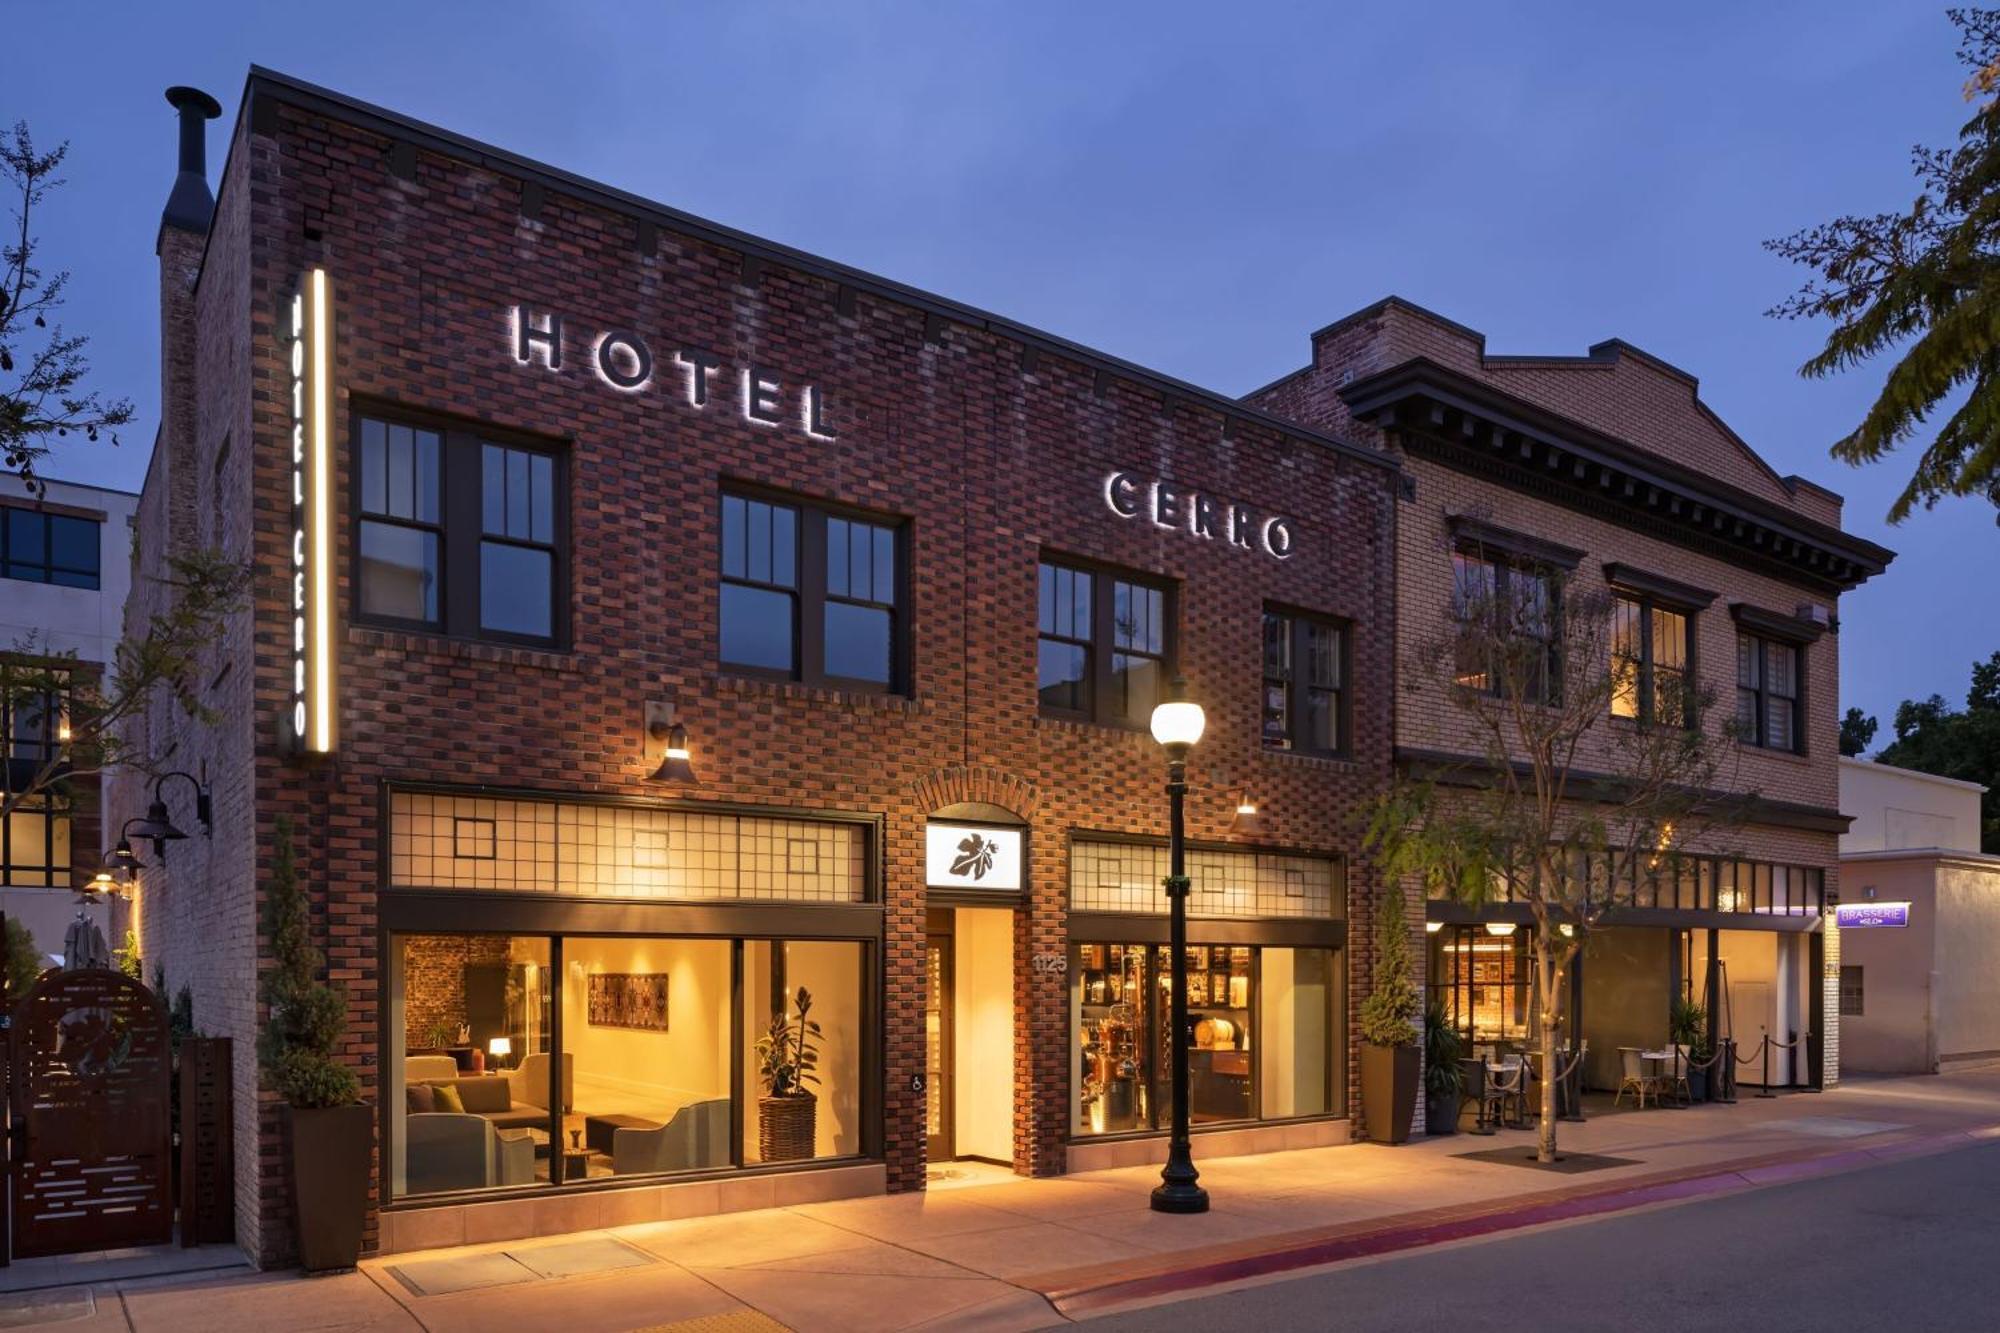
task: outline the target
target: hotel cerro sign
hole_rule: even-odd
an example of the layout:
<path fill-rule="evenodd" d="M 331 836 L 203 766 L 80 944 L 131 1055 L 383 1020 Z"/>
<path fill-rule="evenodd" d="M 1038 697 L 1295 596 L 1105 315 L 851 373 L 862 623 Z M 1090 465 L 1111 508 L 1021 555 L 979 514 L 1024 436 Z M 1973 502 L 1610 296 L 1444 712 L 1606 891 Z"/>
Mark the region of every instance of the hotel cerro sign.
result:
<path fill-rule="evenodd" d="M 1277 560 L 1289 559 L 1295 552 L 1295 534 L 1292 519 L 1260 514 L 1241 504 L 1130 471 L 1116 471 L 1104 477 L 1102 489 L 1106 506 L 1120 518 L 1146 521 L 1161 529 L 1179 529 L 1196 539 L 1223 542 L 1232 547 L 1258 551 Z"/>
<path fill-rule="evenodd" d="M 327 273 L 315 267 L 304 274 L 289 306 L 288 346 L 291 398 L 290 450 L 293 514 L 290 548 L 292 622 L 289 742 L 305 752 L 325 754 L 335 747 L 336 718 L 333 696 L 332 486 L 332 295 Z"/>
<path fill-rule="evenodd" d="M 655 379 L 667 379 L 666 393 L 690 408 L 702 411 L 717 402 L 731 402 L 746 423 L 776 428 L 792 421 L 810 438 L 831 442 L 837 433 L 829 426 L 820 389 L 815 385 L 790 385 L 774 370 L 759 366 L 731 367 L 703 348 L 681 345 L 667 350 L 668 367 L 657 359 L 654 347 L 636 331 L 610 328 L 591 336 L 584 362 L 599 380 L 616 391 L 637 394 L 655 389 Z M 537 363 L 556 373 L 566 371 L 575 359 L 563 315 L 518 303 L 510 308 L 513 356 L 522 365 Z"/>

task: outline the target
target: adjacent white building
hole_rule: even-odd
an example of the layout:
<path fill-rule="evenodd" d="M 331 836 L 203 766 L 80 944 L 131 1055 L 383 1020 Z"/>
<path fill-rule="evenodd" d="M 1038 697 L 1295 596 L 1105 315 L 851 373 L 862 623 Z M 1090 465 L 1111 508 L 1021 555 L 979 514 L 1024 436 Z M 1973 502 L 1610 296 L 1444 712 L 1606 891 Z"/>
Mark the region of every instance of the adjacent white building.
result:
<path fill-rule="evenodd" d="M 0 654 L 42 657 L 73 653 L 80 662 L 108 668 L 118 643 L 131 579 L 131 526 L 139 495 L 90 484 L 49 479 L 44 496 L 31 495 L 18 477 L 0 477 Z M 97 781 L 78 780 L 71 805 L 64 809 L 19 809 L 0 824 L 0 911 L 27 924 L 43 954 L 57 954 L 77 909 L 74 888 L 94 874 L 107 841 L 116 840 L 101 827 Z M 54 718 L 41 708 L 8 709 L 0 699 L 0 744 L 11 775 L 31 771 L 57 742 Z"/>
<path fill-rule="evenodd" d="M 1979 846 L 1981 785 L 1845 757 L 1840 768 L 1841 810 L 1854 821 L 1841 840 L 1840 973 L 1840 1047 L 1842 1072 L 1904 1073 L 1944 1071 L 2000 1062 L 2000 856 L 1982 854 Z"/>

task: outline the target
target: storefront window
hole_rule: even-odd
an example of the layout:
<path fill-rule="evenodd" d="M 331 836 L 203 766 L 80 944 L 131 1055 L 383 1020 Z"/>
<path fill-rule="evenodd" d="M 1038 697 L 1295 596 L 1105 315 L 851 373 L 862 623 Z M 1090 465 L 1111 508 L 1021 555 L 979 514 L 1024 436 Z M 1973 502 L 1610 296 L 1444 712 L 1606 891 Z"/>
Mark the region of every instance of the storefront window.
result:
<path fill-rule="evenodd" d="M 406 934 L 393 937 L 387 1095 L 400 1110 L 392 1129 L 391 1192 L 397 1198 L 730 1168 L 734 1165 L 856 1155 L 864 1146 L 865 945 L 859 941 L 790 941 L 662 936 L 514 936 L 471 934 Z M 765 1073 L 777 1064 L 804 1075 L 786 1075 L 811 1096 L 772 1098 Z M 798 1046 L 803 1008 L 804 1057 Z"/>
<path fill-rule="evenodd" d="M 546 938 L 493 935 L 407 935 L 396 937 L 391 952 L 390 985 L 392 1014 L 390 1057 L 385 1063 L 390 1103 L 401 1112 L 393 1136 L 392 1192 L 398 1196 L 547 1185 L 561 1168 L 550 1152 L 557 1121 L 552 1109 L 553 978 L 550 972 L 550 943 Z"/>
<path fill-rule="evenodd" d="M 1190 1122 L 1199 1125 L 1328 1114 L 1337 1111 L 1337 970 L 1332 949 L 1197 945 L 1187 949 L 1189 1094 Z M 1094 943 L 1074 945 L 1071 960 L 1073 1014 L 1078 1035 L 1073 1132 L 1080 1136 L 1165 1129 L 1171 1107 L 1170 950 L 1153 945 Z"/>
<path fill-rule="evenodd" d="M 1432 951 L 1428 976 L 1431 999 L 1443 1006 L 1448 1022 L 1470 1041 L 1483 1044 L 1526 1040 L 1529 1034 L 1531 974 L 1527 953 L 1529 937 L 1525 928 L 1506 936 L 1494 936 L 1482 926 L 1447 925 L 1430 936 Z"/>

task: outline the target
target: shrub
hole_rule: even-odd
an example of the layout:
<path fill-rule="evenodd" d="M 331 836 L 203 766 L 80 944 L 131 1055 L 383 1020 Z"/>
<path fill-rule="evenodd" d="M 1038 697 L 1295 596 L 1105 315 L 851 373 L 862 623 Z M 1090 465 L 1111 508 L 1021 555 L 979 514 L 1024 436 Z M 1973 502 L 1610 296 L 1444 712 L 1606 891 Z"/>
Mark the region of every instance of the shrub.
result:
<path fill-rule="evenodd" d="M 1385 888 L 1380 900 L 1375 926 L 1375 959 L 1372 991 L 1358 1008 L 1358 1025 L 1364 1041 L 1381 1046 L 1413 1046 L 1420 1038 L 1415 1020 L 1421 1013 L 1421 998 L 1412 976 L 1407 923 L 1404 918 L 1404 894 L 1399 883 Z"/>
<path fill-rule="evenodd" d="M 308 902 L 296 876 L 290 819 L 279 817 L 276 826 L 273 867 L 266 895 L 265 932 L 274 966 L 264 977 L 263 996 L 270 1012 L 258 1051 L 267 1084 L 296 1109 L 344 1106 L 359 1100 L 356 1075 L 333 1055 L 345 1029 L 345 996 L 317 978 L 324 961 L 312 942 Z"/>

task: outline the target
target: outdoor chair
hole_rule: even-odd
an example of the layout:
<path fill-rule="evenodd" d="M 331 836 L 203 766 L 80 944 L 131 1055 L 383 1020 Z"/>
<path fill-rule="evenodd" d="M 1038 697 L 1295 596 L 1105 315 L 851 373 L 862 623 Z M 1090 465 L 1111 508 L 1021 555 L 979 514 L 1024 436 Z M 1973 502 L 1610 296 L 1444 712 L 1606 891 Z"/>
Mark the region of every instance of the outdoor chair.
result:
<path fill-rule="evenodd" d="M 1643 1110 L 1649 1092 L 1658 1097 L 1655 1079 L 1646 1072 L 1640 1047 L 1618 1047 L 1621 1065 L 1621 1077 L 1614 1100 L 1614 1106 L 1621 1104 L 1623 1096 L 1629 1091 L 1635 1094 L 1638 1106 Z"/>
<path fill-rule="evenodd" d="M 1470 1132 L 1479 1135 L 1491 1135 L 1494 1131 L 1488 1119 L 1486 1094 L 1487 1082 L 1487 1071 L 1484 1059 L 1468 1057 L 1459 1059 L 1461 1078 L 1461 1113 L 1469 1107 L 1474 1113 L 1474 1126 Z"/>
<path fill-rule="evenodd" d="M 1688 1076 L 1690 1053 L 1688 1046 L 1677 1044 L 1669 1048 L 1673 1053 L 1668 1063 L 1665 1075 L 1661 1080 L 1661 1095 L 1674 1097 L 1684 1105 L 1692 1104 L 1692 1096 Z"/>
<path fill-rule="evenodd" d="M 1522 1127 L 1524 1117 L 1526 1076 L 1521 1072 L 1524 1063 L 1521 1056 L 1504 1057 L 1497 1071 L 1480 1062 L 1480 1085 L 1479 1100 L 1481 1120 L 1487 1125 L 1509 1128 Z"/>

